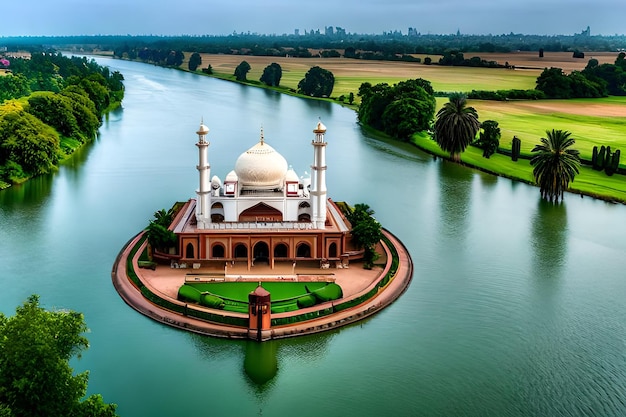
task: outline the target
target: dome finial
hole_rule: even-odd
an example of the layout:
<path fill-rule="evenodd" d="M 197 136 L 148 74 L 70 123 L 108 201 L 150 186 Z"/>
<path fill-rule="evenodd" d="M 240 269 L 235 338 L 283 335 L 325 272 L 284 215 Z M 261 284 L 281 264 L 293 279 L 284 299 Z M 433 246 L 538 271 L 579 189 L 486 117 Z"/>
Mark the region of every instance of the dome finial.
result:
<path fill-rule="evenodd" d="M 321 121 L 321 117 L 320 117 L 316 126 L 313 132 L 317 134 L 324 134 L 326 131 L 326 127 Z"/>
<path fill-rule="evenodd" d="M 260 135 L 260 142 L 262 146 L 264 143 L 264 135 L 263 126 L 261 126 Z"/>

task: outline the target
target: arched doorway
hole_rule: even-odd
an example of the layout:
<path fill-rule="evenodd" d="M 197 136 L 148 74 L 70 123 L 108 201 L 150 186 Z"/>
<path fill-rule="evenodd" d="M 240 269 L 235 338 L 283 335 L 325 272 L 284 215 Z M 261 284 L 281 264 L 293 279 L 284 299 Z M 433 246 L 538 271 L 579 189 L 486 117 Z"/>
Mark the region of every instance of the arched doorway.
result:
<path fill-rule="evenodd" d="M 288 247 L 285 243 L 280 243 L 275 246 L 274 251 L 274 258 L 287 258 L 288 256 Z"/>
<path fill-rule="evenodd" d="M 248 254 L 247 248 L 244 244 L 240 243 L 235 246 L 234 251 L 234 257 L 237 258 L 247 258 Z"/>
<path fill-rule="evenodd" d="M 222 203 L 216 202 L 211 207 L 211 221 L 214 223 L 220 223 L 224 221 L 224 209 Z"/>
<path fill-rule="evenodd" d="M 221 244 L 215 244 L 212 248 L 211 258 L 224 258 L 225 256 L 225 249 L 223 245 Z"/>
<path fill-rule="evenodd" d="M 261 262 L 269 264 L 269 248 L 267 242 L 260 241 L 255 244 L 253 251 L 253 261 L 256 263 Z"/>
<path fill-rule="evenodd" d="M 330 244 L 328 250 L 328 257 L 331 258 L 336 258 L 337 256 L 337 244 L 334 242 Z"/>
<path fill-rule="evenodd" d="M 195 257 L 195 253 L 194 246 L 192 243 L 188 243 L 186 246 L 185 253 L 185 257 L 188 259 L 194 259 Z"/>
<path fill-rule="evenodd" d="M 310 258 L 311 256 L 311 249 L 308 243 L 302 243 L 298 244 L 296 251 L 296 256 L 299 258 Z"/>

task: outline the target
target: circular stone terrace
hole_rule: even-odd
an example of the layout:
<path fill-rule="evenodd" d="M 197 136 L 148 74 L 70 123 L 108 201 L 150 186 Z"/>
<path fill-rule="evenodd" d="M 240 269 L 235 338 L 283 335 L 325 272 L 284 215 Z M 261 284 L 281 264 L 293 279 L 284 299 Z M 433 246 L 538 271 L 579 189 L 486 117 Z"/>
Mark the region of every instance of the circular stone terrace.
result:
<path fill-rule="evenodd" d="M 295 268 L 292 263 L 278 264 L 272 269 L 266 265 L 253 266 L 250 270 L 244 265 L 228 265 L 226 269 L 219 271 L 221 281 L 317 281 L 331 279 L 343 289 L 343 298 L 295 311 L 271 314 L 273 324 L 264 337 L 265 340 L 317 333 L 353 323 L 373 315 L 396 300 L 407 288 L 412 278 L 413 266 L 410 256 L 404 245 L 392 234 L 383 229 L 384 239 L 378 244 L 376 249 L 380 256 L 375 267 L 370 270 L 364 269 L 361 263 L 353 262 L 348 268 L 322 269 L 306 262 L 297 262 Z M 177 300 L 178 289 L 192 276 L 215 276 L 217 271 L 204 268 L 172 268 L 167 265 L 157 265 L 155 269 L 138 268 L 138 260 L 146 244 L 143 231 L 129 241 L 119 254 L 112 269 L 112 280 L 115 288 L 126 303 L 139 312 L 155 320 L 174 327 L 210 336 L 228 338 L 253 338 L 247 325 L 239 325 L 249 320 L 249 314 L 213 309 Z"/>

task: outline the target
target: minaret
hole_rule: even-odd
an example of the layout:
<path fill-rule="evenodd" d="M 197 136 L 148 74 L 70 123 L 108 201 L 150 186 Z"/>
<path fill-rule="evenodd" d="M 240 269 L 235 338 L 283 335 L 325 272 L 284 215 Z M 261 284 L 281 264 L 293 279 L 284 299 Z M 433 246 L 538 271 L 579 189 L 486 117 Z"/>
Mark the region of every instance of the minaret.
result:
<path fill-rule="evenodd" d="M 196 167 L 199 173 L 199 188 L 196 192 L 197 196 L 196 211 L 197 227 L 200 229 L 205 229 L 210 222 L 211 224 L 210 209 L 211 187 L 210 180 L 210 165 L 208 161 L 208 148 L 210 143 L 207 141 L 206 137 L 209 131 L 208 127 L 201 123 L 199 130 L 196 132 L 198 135 L 198 143 L 196 143 L 199 153 L 199 163 Z"/>
<path fill-rule="evenodd" d="M 314 149 L 314 159 L 312 167 L 311 188 L 311 200 L 313 212 L 312 222 L 315 229 L 324 229 L 326 220 L 326 202 L 327 198 L 326 179 L 326 167 L 325 152 L 327 143 L 323 140 L 327 128 L 319 121 L 313 132 L 316 136 L 312 142 Z"/>

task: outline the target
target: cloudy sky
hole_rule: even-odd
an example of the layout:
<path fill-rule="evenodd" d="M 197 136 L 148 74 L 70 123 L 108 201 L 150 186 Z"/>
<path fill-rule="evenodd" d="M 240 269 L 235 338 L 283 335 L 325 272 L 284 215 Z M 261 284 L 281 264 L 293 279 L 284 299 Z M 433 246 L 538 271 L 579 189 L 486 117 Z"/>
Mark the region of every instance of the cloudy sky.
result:
<path fill-rule="evenodd" d="M 237 0 L 233 1 L 205 0 L 5 0 L 0 8 L 0 36 L 65 35 L 97 34 L 220 35 L 241 32 L 272 34 L 294 33 L 295 29 L 305 30 L 318 29 L 323 30 L 325 26 L 339 26 L 352 33 L 380 33 L 387 31 L 399 30 L 406 34 L 408 27 L 413 27 L 422 33 L 443 34 L 455 33 L 457 29 L 466 34 L 502 34 L 511 32 L 529 34 L 575 34 L 590 26 L 592 34 L 610 35 L 626 33 L 626 0 L 264 0 Z"/>

